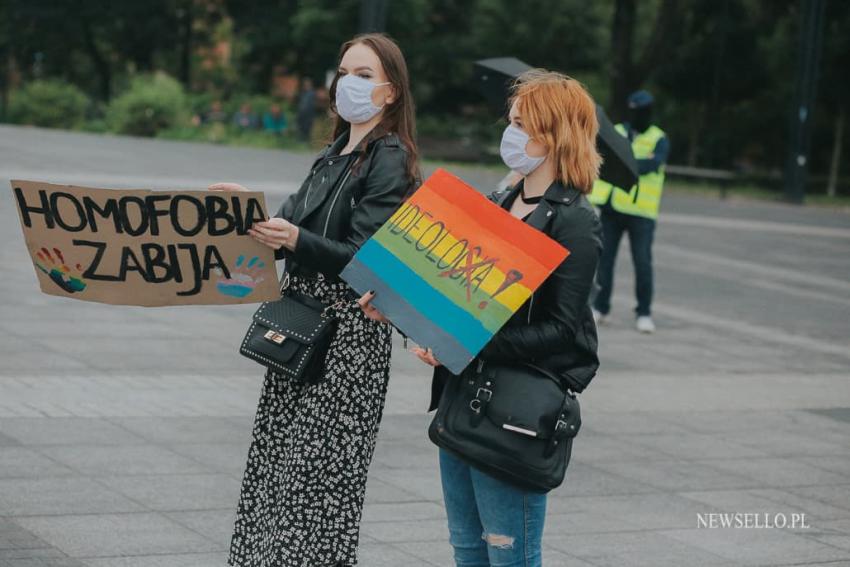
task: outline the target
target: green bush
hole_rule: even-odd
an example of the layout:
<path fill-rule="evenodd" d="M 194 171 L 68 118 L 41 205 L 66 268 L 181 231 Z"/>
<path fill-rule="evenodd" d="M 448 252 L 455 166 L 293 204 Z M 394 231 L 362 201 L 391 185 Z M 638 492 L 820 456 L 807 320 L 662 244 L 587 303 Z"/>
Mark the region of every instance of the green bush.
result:
<path fill-rule="evenodd" d="M 220 97 L 215 93 L 208 91 L 197 93 L 187 93 L 187 102 L 189 110 L 193 115 L 202 116 L 208 111 L 213 101 L 220 100 Z"/>
<path fill-rule="evenodd" d="M 219 123 L 196 126 L 183 126 L 160 131 L 156 137 L 163 139 L 224 144 L 222 145 L 261 148 L 277 148 L 298 151 L 311 151 L 310 146 L 297 140 L 295 136 L 288 132 L 281 136 L 260 130 L 243 130 L 234 126 Z"/>
<path fill-rule="evenodd" d="M 110 103 L 107 113 L 107 121 L 113 131 L 119 133 L 140 136 L 155 136 L 159 131 L 181 125 L 187 118 L 187 98 L 181 85 L 178 81 L 164 74 L 159 73 L 152 75 L 140 75 L 132 80 L 128 89 Z"/>
<path fill-rule="evenodd" d="M 54 128 L 76 128 L 81 126 L 85 119 L 86 112 L 90 104 L 89 98 L 77 87 L 59 80 L 36 80 L 25 85 L 11 94 L 9 108 L 9 118 L 11 122 L 15 123 Z"/>

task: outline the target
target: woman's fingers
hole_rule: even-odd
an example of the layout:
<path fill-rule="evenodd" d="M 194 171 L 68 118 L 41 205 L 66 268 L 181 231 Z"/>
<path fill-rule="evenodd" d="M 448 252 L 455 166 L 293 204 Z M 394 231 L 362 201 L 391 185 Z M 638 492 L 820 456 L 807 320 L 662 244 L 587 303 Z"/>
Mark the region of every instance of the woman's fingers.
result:
<path fill-rule="evenodd" d="M 375 295 L 375 292 L 370 290 L 363 294 L 357 301 L 357 303 L 363 311 L 367 318 L 381 322 L 388 322 L 388 320 L 371 302 Z"/>
<path fill-rule="evenodd" d="M 259 240 L 266 242 L 274 242 L 278 244 L 278 246 L 282 245 L 286 240 L 286 235 L 281 235 L 277 233 L 271 233 L 263 232 L 256 230 L 252 228 L 248 230 L 249 235 Z"/>
<path fill-rule="evenodd" d="M 254 239 L 263 244 L 277 251 L 283 244 L 276 242 L 272 239 L 267 238 L 262 236 L 255 232 L 250 234 Z"/>
<path fill-rule="evenodd" d="M 418 357 L 418 358 L 427 364 L 434 366 L 439 366 L 442 364 L 434 357 L 430 348 L 426 349 L 419 347 L 415 347 L 410 350 Z"/>
<path fill-rule="evenodd" d="M 256 223 L 252 225 L 251 229 L 267 237 L 279 238 L 286 238 L 289 233 L 289 228 L 272 228 L 263 225 L 266 223 Z"/>
<path fill-rule="evenodd" d="M 222 182 L 224 183 L 216 183 L 208 186 L 207 190 L 214 191 L 228 191 L 241 192 L 248 191 L 248 189 L 241 185 L 234 183 Z"/>
<path fill-rule="evenodd" d="M 357 301 L 357 302 L 360 307 L 365 309 L 368 306 L 370 306 L 370 301 L 375 295 L 374 291 L 370 290 L 363 294 Z"/>
<path fill-rule="evenodd" d="M 298 243 L 299 227 L 284 219 L 275 217 L 265 221 L 254 223 L 248 231 L 250 235 L 256 238 L 263 237 L 265 241 L 274 243 L 276 248 L 285 247 L 293 251 Z"/>
<path fill-rule="evenodd" d="M 297 226 L 284 219 L 275 217 L 265 221 L 256 222 L 251 225 L 251 229 L 255 230 L 267 236 L 279 236 L 288 237 L 296 228 Z"/>
<path fill-rule="evenodd" d="M 272 238 L 265 234 L 260 232 L 253 228 L 249 228 L 247 232 L 249 235 L 258 240 L 271 240 Z"/>
<path fill-rule="evenodd" d="M 373 307 L 364 310 L 366 317 L 370 319 L 378 322 L 387 323 L 388 319 L 381 314 L 378 310 Z"/>
<path fill-rule="evenodd" d="M 433 352 L 430 348 L 426 348 L 426 356 L 429 362 L 432 366 L 439 366 L 441 363 L 437 360 L 433 354 Z"/>
<path fill-rule="evenodd" d="M 297 227 L 284 219 L 272 219 L 269 221 L 254 223 L 248 233 L 254 232 L 266 238 L 275 241 L 281 246 L 285 245 L 291 248 L 294 246 Z"/>
<path fill-rule="evenodd" d="M 287 229 L 296 226 L 287 220 L 279 217 L 273 217 L 267 220 L 257 223 L 263 227 L 275 230 Z"/>

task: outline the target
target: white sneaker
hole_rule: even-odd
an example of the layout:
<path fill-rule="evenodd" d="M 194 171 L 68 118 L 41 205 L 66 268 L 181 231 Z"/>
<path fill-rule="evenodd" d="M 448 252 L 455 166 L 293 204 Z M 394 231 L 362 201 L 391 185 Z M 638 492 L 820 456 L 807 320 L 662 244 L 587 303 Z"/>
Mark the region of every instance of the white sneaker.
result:
<path fill-rule="evenodd" d="M 636 320 L 636 327 L 639 332 L 644 333 L 650 334 L 655 332 L 656 328 L 655 324 L 650 316 L 638 316 Z"/>
<path fill-rule="evenodd" d="M 594 308 L 592 308 L 592 312 L 596 325 L 599 326 L 605 325 L 610 322 L 610 318 L 608 314 L 603 314 Z"/>

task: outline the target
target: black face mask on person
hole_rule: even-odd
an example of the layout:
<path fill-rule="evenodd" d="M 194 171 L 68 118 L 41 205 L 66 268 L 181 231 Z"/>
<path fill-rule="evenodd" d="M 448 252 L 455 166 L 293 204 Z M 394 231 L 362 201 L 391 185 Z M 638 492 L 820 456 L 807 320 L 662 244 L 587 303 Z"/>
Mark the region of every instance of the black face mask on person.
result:
<path fill-rule="evenodd" d="M 628 112 L 629 124 L 631 128 L 641 133 L 646 131 L 651 124 L 652 112 L 652 105 L 648 105 L 637 108 L 630 108 Z"/>

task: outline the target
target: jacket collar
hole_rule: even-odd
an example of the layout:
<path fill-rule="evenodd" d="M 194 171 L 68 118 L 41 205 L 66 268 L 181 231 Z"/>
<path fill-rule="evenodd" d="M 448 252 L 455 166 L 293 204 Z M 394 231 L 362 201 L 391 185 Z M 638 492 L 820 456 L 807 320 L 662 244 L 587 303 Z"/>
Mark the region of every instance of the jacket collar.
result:
<path fill-rule="evenodd" d="M 348 132 L 345 132 L 339 136 L 326 148 L 325 157 L 334 156 L 338 156 L 348 142 Z M 354 150 L 357 151 L 357 148 Z"/>
<path fill-rule="evenodd" d="M 296 216 L 295 224 L 301 224 L 325 202 L 331 194 L 336 194 L 336 190 L 341 188 L 338 184 L 351 181 L 348 178 L 355 158 L 351 158 L 347 155 L 337 159 L 340 153 L 348 142 L 349 132 L 343 132 L 319 154 L 311 169 L 314 170 L 322 161 L 326 161 L 326 168 L 318 178 L 310 181 L 314 184 L 309 193 L 309 201 L 303 205 L 300 214 Z M 397 147 L 400 143 L 398 136 L 392 132 L 376 138 L 366 137 L 350 154 L 355 156 L 364 151 L 369 152 L 380 139 L 384 144 Z M 322 178 L 327 175 L 324 184 Z"/>
<path fill-rule="evenodd" d="M 577 200 L 581 193 L 575 188 L 571 186 L 565 186 L 560 182 L 556 180 L 546 190 L 541 201 L 528 218 L 527 223 L 537 229 L 545 232 L 545 228 L 551 220 L 555 213 L 555 208 L 556 204 L 566 205 L 568 206 L 572 204 Z M 504 193 L 498 201 L 500 207 L 510 198 L 515 195 L 518 199 L 518 194 L 521 190 L 524 184 L 523 179 L 512 188 Z"/>
<path fill-rule="evenodd" d="M 368 134 L 357 146 L 352 153 L 355 153 L 370 149 L 378 140 L 383 140 L 386 145 L 396 147 L 402 145 L 397 134 L 391 132 L 379 137 L 372 137 Z M 316 162 L 324 158 L 338 155 L 346 145 L 349 136 L 347 131 L 344 132 L 324 148 L 320 153 Z"/>
<path fill-rule="evenodd" d="M 318 155 L 314 163 L 314 166 L 323 159 L 333 156 L 338 156 L 348 141 L 348 132 L 343 132 L 342 134 L 324 147 Z M 358 151 L 359 147 L 353 151 Z"/>
<path fill-rule="evenodd" d="M 352 165 L 352 159 L 349 155 L 338 157 L 347 142 L 348 136 L 345 132 L 324 149 L 313 163 L 309 185 L 305 198 L 305 202 L 301 204 L 300 214 L 296 215 L 295 224 L 303 224 L 308 217 L 320 207 L 334 190 L 338 184 L 345 180 Z M 319 173 L 316 169 L 322 162 L 326 162 Z M 356 148 L 351 154 L 359 153 Z"/>

